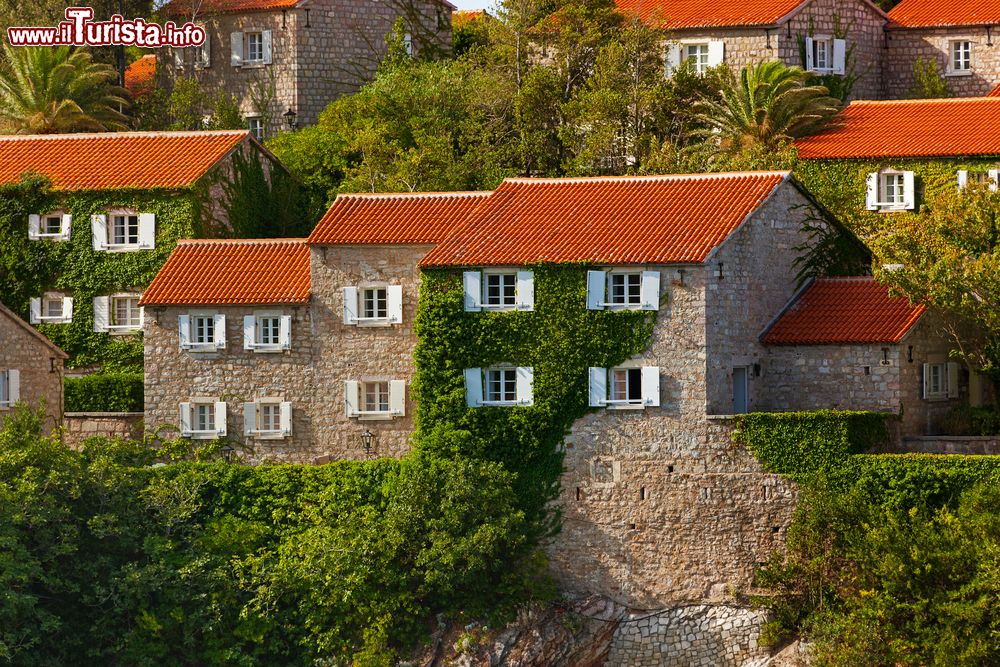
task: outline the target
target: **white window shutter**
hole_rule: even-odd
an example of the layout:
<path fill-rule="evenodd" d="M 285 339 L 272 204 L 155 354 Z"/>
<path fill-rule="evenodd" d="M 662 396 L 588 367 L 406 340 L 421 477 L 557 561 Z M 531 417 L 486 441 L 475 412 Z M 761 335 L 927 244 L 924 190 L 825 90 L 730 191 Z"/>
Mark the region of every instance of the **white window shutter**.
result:
<path fill-rule="evenodd" d="M 244 422 L 244 436 L 252 436 L 256 431 L 256 414 L 257 404 L 253 402 L 243 402 Z"/>
<path fill-rule="evenodd" d="M 465 271 L 463 275 L 464 299 L 464 310 L 467 312 L 477 312 L 481 311 L 482 285 L 482 275 L 480 271 Z"/>
<path fill-rule="evenodd" d="M 204 67 L 209 67 L 211 62 L 211 36 L 206 29 L 204 42 L 201 48 L 202 59 L 200 64 Z"/>
<path fill-rule="evenodd" d="M 988 177 L 990 181 L 989 187 L 991 191 L 997 191 L 998 187 L 1000 184 L 1000 169 L 989 169 L 988 172 Z"/>
<path fill-rule="evenodd" d="M 956 362 L 947 362 L 947 383 L 948 381 L 947 394 L 948 398 L 957 398 L 959 395 L 959 364 Z"/>
<path fill-rule="evenodd" d="M 964 190 L 967 185 L 968 175 L 968 170 L 959 170 L 956 172 L 957 182 L 957 187 L 959 191 Z"/>
<path fill-rule="evenodd" d="M 73 314 L 73 297 L 63 297 L 63 314 L 62 321 L 69 324 L 72 320 Z"/>
<path fill-rule="evenodd" d="M 647 406 L 658 407 L 660 404 L 660 386 L 659 367 L 642 367 L 641 372 L 641 385 L 643 405 Z"/>
<path fill-rule="evenodd" d="M 233 32 L 230 34 L 231 52 L 231 66 L 237 67 L 242 65 L 243 61 L 244 36 L 242 32 Z"/>
<path fill-rule="evenodd" d="M 40 236 L 40 214 L 29 214 L 28 219 L 28 236 L 29 240 L 38 240 Z"/>
<path fill-rule="evenodd" d="M 587 271 L 587 309 L 592 310 L 603 310 L 606 297 L 605 293 L 606 289 L 606 271 Z"/>
<path fill-rule="evenodd" d="M 139 309 L 139 325 L 140 329 L 144 328 L 144 306 L 140 306 Z M 141 294 L 139 298 L 141 299 Z"/>
<path fill-rule="evenodd" d="M 263 64 L 272 64 L 272 31 L 266 30 L 262 32 L 262 42 Z"/>
<path fill-rule="evenodd" d="M 483 381 L 481 368 L 472 368 L 464 370 L 467 407 L 477 407 L 481 405 L 483 401 Z"/>
<path fill-rule="evenodd" d="M 725 48 L 725 43 L 721 40 L 710 40 L 708 46 L 708 66 L 711 67 L 718 66 L 724 62 Z"/>
<path fill-rule="evenodd" d="M 389 323 L 402 323 L 402 285 L 389 285 L 387 288 L 387 312 Z"/>
<path fill-rule="evenodd" d="M 930 369 L 931 365 L 927 363 L 924 363 L 922 376 L 923 376 L 922 388 L 922 398 L 926 400 L 929 396 L 930 380 Z"/>
<path fill-rule="evenodd" d="M 659 271 L 643 271 L 641 275 L 641 310 L 658 310 L 660 293 L 660 275 Z"/>
<path fill-rule="evenodd" d="M 246 315 L 243 319 L 243 328 L 244 350 L 252 350 L 255 348 L 256 338 L 256 317 L 253 315 Z"/>
<path fill-rule="evenodd" d="M 606 405 L 607 395 L 607 368 L 590 367 L 588 371 L 589 383 L 589 407 L 601 407 Z"/>
<path fill-rule="evenodd" d="M 809 36 L 805 36 L 805 69 L 808 71 L 812 71 L 815 65 L 814 58 L 814 39 Z"/>
<path fill-rule="evenodd" d="M 352 286 L 343 288 L 343 320 L 344 324 L 351 325 L 357 324 L 359 307 L 358 288 Z"/>
<path fill-rule="evenodd" d="M 107 221 L 107 216 L 103 214 L 93 214 L 91 218 L 92 235 L 93 249 L 97 251 L 105 250 L 108 244 Z"/>
<path fill-rule="evenodd" d="M 214 341 L 216 349 L 225 349 L 226 345 L 226 316 L 223 314 L 216 314 L 213 316 L 214 322 L 213 330 L 214 336 Z"/>
<path fill-rule="evenodd" d="M 19 369 L 10 369 L 8 372 L 8 394 L 9 404 L 12 405 L 16 403 L 20 400 L 20 373 Z"/>
<path fill-rule="evenodd" d="M 184 67 L 184 52 L 182 48 L 178 47 L 172 47 L 172 52 L 174 67 L 179 70 L 182 70 Z"/>
<path fill-rule="evenodd" d="M 843 39 L 835 39 L 833 41 L 833 73 L 835 74 L 842 75 L 846 73 L 846 41 Z"/>
<path fill-rule="evenodd" d="M 516 372 L 516 398 L 519 405 L 533 405 L 533 367 L 517 367 Z"/>
<path fill-rule="evenodd" d="M 182 437 L 183 436 L 191 436 L 191 403 L 187 402 L 179 403 L 179 424 Z"/>
<path fill-rule="evenodd" d="M 393 380 L 389 382 L 389 408 L 392 415 L 397 416 L 405 416 L 405 381 L 401 380 Z"/>
<path fill-rule="evenodd" d="M 666 48 L 664 59 L 664 75 L 668 78 L 682 65 L 682 46 L 675 43 L 669 43 Z"/>
<path fill-rule="evenodd" d="M 360 409 L 360 384 L 356 381 L 345 381 L 345 405 L 347 417 L 357 417 Z"/>
<path fill-rule="evenodd" d="M 155 248 L 155 214 L 151 213 L 141 213 L 138 215 L 139 225 L 139 246 L 145 249 L 151 249 Z"/>
<path fill-rule="evenodd" d="M 280 402 L 279 408 L 280 420 L 280 425 L 282 433 L 287 436 L 292 434 L 292 407 L 291 402 Z"/>
<path fill-rule="evenodd" d="M 30 315 L 29 320 L 31 324 L 37 324 L 41 322 L 41 298 L 33 297 L 30 300 Z"/>
<path fill-rule="evenodd" d="M 523 311 L 532 311 L 534 308 L 534 294 L 533 271 L 518 271 L 516 278 L 516 309 Z"/>
<path fill-rule="evenodd" d="M 872 172 L 867 175 L 866 180 L 866 208 L 869 210 L 878 210 L 879 208 L 878 188 L 879 174 L 876 172 Z"/>
<path fill-rule="evenodd" d="M 178 315 L 178 322 L 179 344 L 181 349 L 188 349 L 191 347 L 190 326 L 190 315 Z"/>
<path fill-rule="evenodd" d="M 71 239 L 72 215 L 68 213 L 64 213 L 62 216 L 62 226 L 60 240 L 67 241 Z"/>
<path fill-rule="evenodd" d="M 903 208 L 910 210 L 915 209 L 915 190 L 914 171 L 904 171 L 903 174 L 904 187 L 903 200 Z"/>
<path fill-rule="evenodd" d="M 215 422 L 216 432 L 218 436 L 227 436 L 227 403 L 223 401 L 219 401 L 215 403 Z"/>
<path fill-rule="evenodd" d="M 280 317 L 279 324 L 279 342 L 282 349 L 287 350 L 291 349 L 291 321 L 292 319 L 290 315 L 284 315 Z"/>
<path fill-rule="evenodd" d="M 94 314 L 93 328 L 95 332 L 109 331 L 110 319 L 109 315 L 110 311 L 110 297 L 106 296 L 98 296 L 93 298 L 93 316 Z"/>

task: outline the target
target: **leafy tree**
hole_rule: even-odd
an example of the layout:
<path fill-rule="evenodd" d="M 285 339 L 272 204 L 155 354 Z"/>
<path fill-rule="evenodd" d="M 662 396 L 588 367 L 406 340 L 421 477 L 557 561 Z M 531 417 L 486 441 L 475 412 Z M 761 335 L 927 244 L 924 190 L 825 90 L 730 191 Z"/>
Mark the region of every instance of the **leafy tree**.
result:
<path fill-rule="evenodd" d="M 48 133 L 120 130 L 125 129 L 127 120 L 121 110 L 128 105 L 127 92 L 115 84 L 118 75 L 110 66 L 93 62 L 88 51 L 67 46 L 53 47 L 12 47 L 5 44 L 3 48 L 3 60 L 0 64 L 0 130 L 10 133 Z"/>
<path fill-rule="evenodd" d="M 937 62 L 933 59 L 918 58 L 913 65 L 914 75 L 914 84 L 908 95 L 910 99 L 951 98 L 953 94 L 946 80 L 938 71 Z"/>

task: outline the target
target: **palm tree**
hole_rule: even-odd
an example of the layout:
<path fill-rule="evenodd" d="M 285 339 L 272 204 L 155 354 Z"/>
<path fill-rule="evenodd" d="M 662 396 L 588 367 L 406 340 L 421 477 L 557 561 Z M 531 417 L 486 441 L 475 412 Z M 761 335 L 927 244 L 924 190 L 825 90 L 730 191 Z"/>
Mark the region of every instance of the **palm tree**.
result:
<path fill-rule="evenodd" d="M 68 46 L 50 47 L 14 47 L 4 44 L 3 59 L 0 63 L 0 132 L 24 134 L 127 130 L 127 117 L 119 111 L 128 104 L 126 91 L 115 84 L 118 75 L 111 66 L 92 62 L 89 52 Z"/>
<path fill-rule="evenodd" d="M 779 150 L 793 140 L 815 131 L 840 110 L 840 101 L 830 96 L 826 87 L 806 84 L 810 74 L 798 67 L 789 67 L 778 61 L 770 61 L 747 66 L 740 70 L 738 79 L 731 73 L 725 78 L 720 99 L 704 99 L 696 105 L 696 115 L 708 128 L 703 135 L 715 139 L 717 147 L 729 152 L 749 150 L 764 151 Z"/>

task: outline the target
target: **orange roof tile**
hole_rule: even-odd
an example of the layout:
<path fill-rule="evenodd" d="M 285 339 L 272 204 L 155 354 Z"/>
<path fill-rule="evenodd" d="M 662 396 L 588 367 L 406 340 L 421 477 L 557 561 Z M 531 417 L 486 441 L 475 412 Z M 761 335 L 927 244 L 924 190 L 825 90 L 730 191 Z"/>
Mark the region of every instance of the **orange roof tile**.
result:
<path fill-rule="evenodd" d="M 197 16 L 216 13 L 232 13 L 248 11 L 268 11 L 294 8 L 304 0 L 171 0 L 159 10 L 167 16 L 184 16 L 191 17 L 193 12 Z"/>
<path fill-rule="evenodd" d="M 707 27 L 725 27 L 773 25 L 809 0 L 616 0 L 617 7 L 623 14 L 635 14 L 645 23 L 658 27 L 672 29 Z"/>
<path fill-rule="evenodd" d="M 766 344 L 856 344 L 899 343 L 926 310 L 925 306 L 912 304 L 905 298 L 890 297 L 888 288 L 870 277 L 819 278 L 800 292 L 760 339 Z"/>
<path fill-rule="evenodd" d="M 993 0 L 903 0 L 888 13 L 893 23 L 892 27 L 914 28 L 940 26 L 966 26 L 1000 24 L 1000 3 Z"/>
<path fill-rule="evenodd" d="M 434 244 L 440 242 L 467 217 L 470 212 L 491 194 L 487 191 L 474 192 L 367 194 L 340 194 L 313 230 L 308 240 L 309 244 Z"/>
<path fill-rule="evenodd" d="M 746 172 L 748 173 L 548 179 L 509 178 L 467 219 L 465 223 L 423 259 L 420 266 L 476 266 L 521 265 L 537 262 L 568 262 L 579 261 L 610 264 L 677 263 L 700 262 L 750 215 L 788 176 L 788 172 Z"/>
<path fill-rule="evenodd" d="M 1000 83 L 998 83 L 991 91 L 987 96 L 990 97 L 1000 97 Z"/>
<path fill-rule="evenodd" d="M 1000 155 L 1000 131 L 997 126 L 1000 115 L 1000 97 L 874 101 L 857 101 L 849 104 L 828 128 L 796 142 L 799 157 L 809 159 L 836 158 L 962 156 L 967 155 Z"/>
<path fill-rule="evenodd" d="M 0 184 L 15 183 L 24 172 L 37 172 L 49 177 L 56 190 L 94 190 L 120 188 L 176 188 L 190 186 L 250 135 L 243 130 L 197 132 L 134 132 L 50 135 L 16 135 L 0 136 Z"/>
<path fill-rule="evenodd" d="M 469 24 L 480 20 L 492 18 L 486 10 L 480 9 L 474 10 L 460 10 L 452 12 L 451 20 L 453 29 L 459 29 Z"/>
<path fill-rule="evenodd" d="M 311 286 L 309 252 L 304 239 L 227 239 L 180 241 L 143 295 L 139 305 L 216 305 L 295 304 L 308 302 Z"/>
<path fill-rule="evenodd" d="M 125 87 L 134 98 L 140 97 L 151 92 L 154 86 L 154 82 L 156 69 L 156 55 L 146 55 L 132 62 L 125 70 Z"/>

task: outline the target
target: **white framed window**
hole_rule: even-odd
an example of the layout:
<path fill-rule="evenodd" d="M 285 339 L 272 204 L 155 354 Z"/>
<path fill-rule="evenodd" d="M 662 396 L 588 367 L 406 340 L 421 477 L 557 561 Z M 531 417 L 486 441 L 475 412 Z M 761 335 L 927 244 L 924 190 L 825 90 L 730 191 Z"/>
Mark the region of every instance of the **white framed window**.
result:
<path fill-rule="evenodd" d="M 278 352 L 291 349 L 291 316 L 273 312 L 255 312 L 254 314 L 244 316 L 244 349 L 259 352 Z"/>
<path fill-rule="evenodd" d="M 272 63 L 272 31 L 268 30 L 260 31 L 232 32 L 230 36 L 231 58 L 230 62 L 232 67 L 268 65 Z"/>
<path fill-rule="evenodd" d="M 684 60 L 689 63 L 694 71 L 698 73 L 704 73 L 709 67 L 709 43 L 702 43 L 688 44 L 684 45 Z"/>
<path fill-rule="evenodd" d="M 629 271 L 615 270 L 611 271 L 591 270 L 587 276 L 588 291 L 587 298 L 587 307 L 592 310 L 617 309 L 658 310 L 659 306 L 660 273 L 656 271 Z"/>
<path fill-rule="evenodd" d="M 4 370 L 0 370 L 0 409 L 6 409 L 11 407 L 20 400 L 20 371 L 17 369 L 8 369 Z"/>
<path fill-rule="evenodd" d="M 194 64 L 196 68 L 208 68 L 211 64 L 211 54 L 210 35 L 205 26 L 201 24 L 201 28 L 205 29 L 205 41 L 200 45 L 192 47 L 194 56 Z"/>
<path fill-rule="evenodd" d="M 724 40 L 708 40 L 674 43 L 668 44 L 664 59 L 664 74 L 668 77 L 684 63 L 689 63 L 695 73 L 704 73 L 709 68 L 717 66 L 724 62 L 725 50 Z"/>
<path fill-rule="evenodd" d="M 351 286 L 343 288 L 344 307 L 343 316 L 343 322 L 348 325 L 371 326 L 385 326 L 402 323 L 402 285 L 374 285 L 372 286 Z"/>
<path fill-rule="evenodd" d="M 403 43 L 405 52 L 411 59 L 414 55 L 414 50 L 412 34 L 409 32 L 404 33 Z"/>
<path fill-rule="evenodd" d="M 954 40 L 949 42 L 949 65 L 946 73 L 950 75 L 968 75 L 972 73 L 971 61 L 972 47 L 972 42 L 969 40 Z"/>
<path fill-rule="evenodd" d="M 248 32 L 245 37 L 246 41 L 246 54 L 245 63 L 250 64 L 263 64 L 264 59 L 263 54 L 263 34 L 260 32 Z"/>
<path fill-rule="evenodd" d="M 931 362 L 923 364 L 923 388 L 922 395 L 925 400 L 944 400 L 958 397 L 958 387 L 959 365 L 955 362 Z"/>
<path fill-rule="evenodd" d="M 345 381 L 345 399 L 346 415 L 350 418 L 358 418 L 364 420 L 390 419 L 405 416 L 405 381 L 379 378 Z"/>
<path fill-rule="evenodd" d="M 129 210 L 114 210 L 104 214 L 91 215 L 91 222 L 94 251 L 130 251 L 155 248 L 155 215 L 151 213 L 139 213 Z"/>
<path fill-rule="evenodd" d="M 534 310 L 534 292 L 533 271 L 491 269 L 483 271 L 466 271 L 463 275 L 464 297 L 464 308 L 466 312 L 478 312 L 482 310 L 507 310 L 530 311 Z"/>
<path fill-rule="evenodd" d="M 94 332 L 108 332 L 114 334 L 131 334 L 142 330 L 144 318 L 144 310 L 139 304 L 142 295 L 138 292 L 128 292 L 103 296 L 93 297 Z"/>
<path fill-rule="evenodd" d="M 180 348 L 196 352 L 204 352 L 225 349 L 226 345 L 226 320 L 225 315 L 214 313 L 192 313 L 178 316 L 178 327 L 180 344 Z"/>
<path fill-rule="evenodd" d="M 263 121 L 260 116 L 247 116 L 247 122 L 248 130 L 256 139 L 261 140 L 264 138 L 264 130 Z"/>
<path fill-rule="evenodd" d="M 496 367 L 464 369 L 467 407 L 496 406 L 528 406 L 533 404 L 533 367 L 497 366 Z"/>
<path fill-rule="evenodd" d="M 1000 169 L 996 168 L 982 171 L 976 170 L 957 170 L 957 179 L 958 189 L 962 190 L 968 185 L 974 184 L 981 185 L 987 185 L 991 191 L 996 191 L 1000 185 Z"/>
<path fill-rule="evenodd" d="M 610 368 L 590 367 L 589 372 L 589 406 L 594 407 L 604 407 L 616 409 L 639 409 L 647 407 L 655 407 L 660 405 L 659 367 L 649 367 L 629 366 Z"/>
<path fill-rule="evenodd" d="M 846 68 L 846 40 L 825 36 L 806 36 L 805 43 L 806 69 L 821 74 L 833 74 L 844 75 Z"/>
<path fill-rule="evenodd" d="M 43 296 L 30 299 L 30 323 L 35 324 L 65 324 L 72 322 L 73 310 L 73 298 L 57 292 L 46 292 Z"/>
<path fill-rule="evenodd" d="M 868 174 L 866 185 L 866 205 L 869 210 L 886 211 L 911 210 L 915 208 L 915 195 L 914 172 L 910 171 L 885 170 Z"/>
<path fill-rule="evenodd" d="M 204 398 L 198 397 L 179 405 L 181 435 L 195 439 L 212 439 L 225 436 L 227 432 L 227 407 L 226 403 L 215 398 Z"/>
<path fill-rule="evenodd" d="M 244 403 L 244 436 L 266 439 L 278 439 L 287 437 L 292 434 L 292 410 L 291 403 L 277 398 L 262 398 L 252 402 Z"/>
<path fill-rule="evenodd" d="M 56 241 L 66 241 L 70 239 L 72 216 L 68 213 L 57 210 L 42 214 L 29 214 L 29 240 L 37 240 L 46 239 Z"/>

